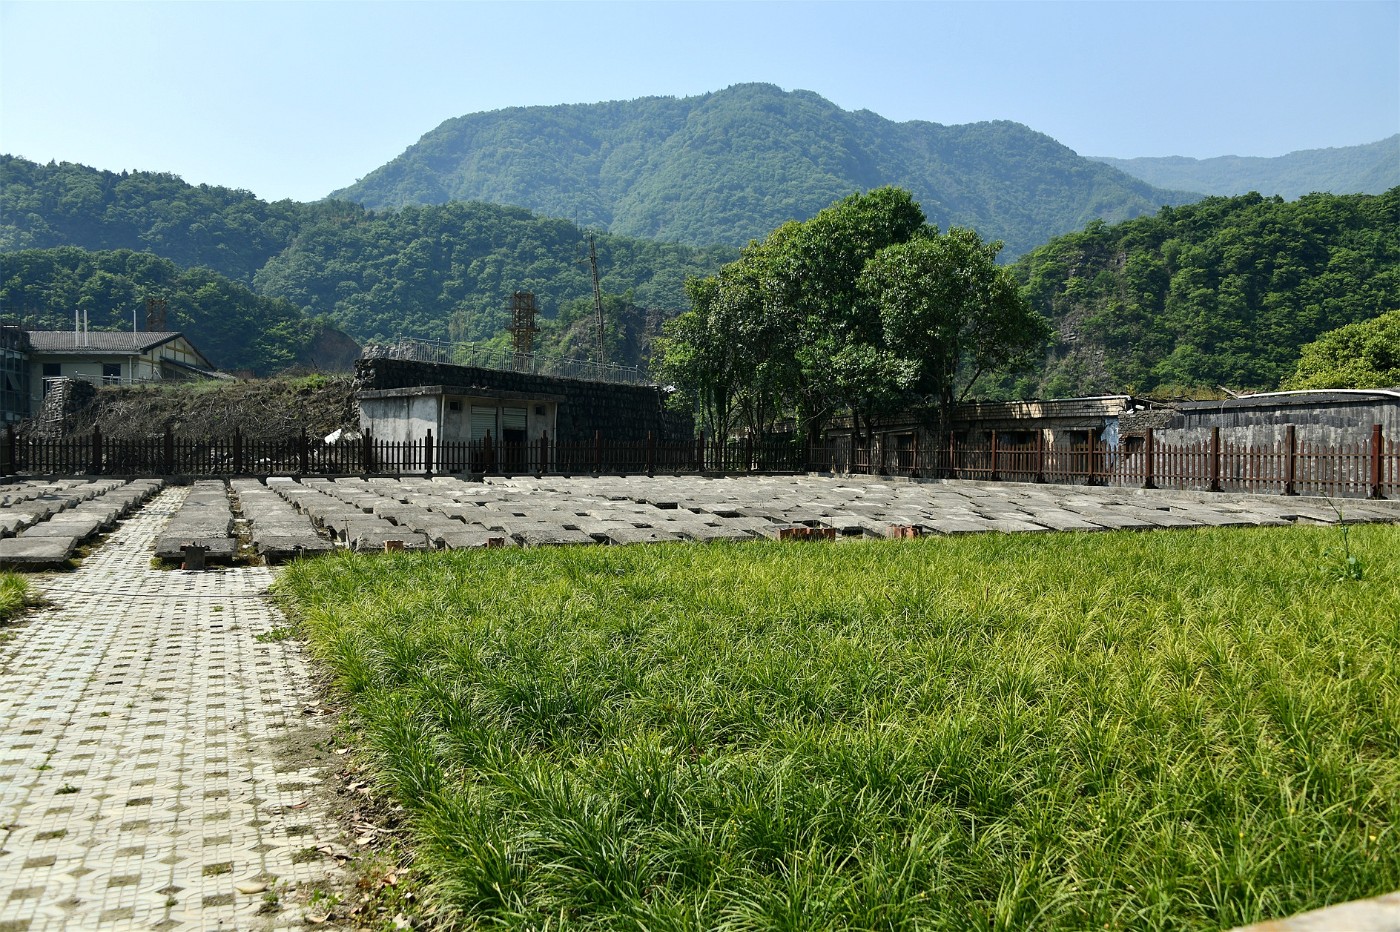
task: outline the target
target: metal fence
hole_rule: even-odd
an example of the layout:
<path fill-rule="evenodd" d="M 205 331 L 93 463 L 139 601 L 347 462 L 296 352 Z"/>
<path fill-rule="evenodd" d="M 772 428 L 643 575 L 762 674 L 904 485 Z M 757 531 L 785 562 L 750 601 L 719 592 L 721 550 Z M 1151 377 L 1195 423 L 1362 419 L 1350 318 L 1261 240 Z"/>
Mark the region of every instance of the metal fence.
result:
<path fill-rule="evenodd" d="M 848 469 L 855 473 L 887 473 L 918 477 L 958 478 L 1021 482 L 1078 483 L 1184 490 L 1388 498 L 1400 494 L 1400 442 L 1383 436 L 1381 425 L 1374 425 L 1364 437 L 1349 443 L 1327 444 L 1301 441 L 1292 425 L 1276 443 L 1248 444 L 1224 439 L 1219 428 L 1213 428 L 1208 439 L 1191 443 L 1162 443 L 1151 430 L 1111 447 L 1091 439 L 1086 443 L 1057 445 L 1045 442 L 1042 434 L 1032 443 L 1003 443 L 995 430 L 979 442 L 956 441 L 924 446 L 916 439 L 912 447 L 883 456 L 868 446 L 851 448 Z"/>
<path fill-rule="evenodd" d="M 1378 424 L 1362 440 L 1330 445 L 1301 442 L 1291 426 L 1276 444 L 1248 445 L 1225 441 L 1217 428 L 1205 442 L 1164 444 L 1151 431 L 1113 447 L 1097 443 L 1056 445 L 1041 438 L 1031 443 L 1004 443 L 994 430 L 985 441 L 920 444 L 885 455 L 869 447 L 853 446 L 844 455 L 833 445 L 809 446 L 791 436 L 722 439 L 701 437 L 693 441 L 620 440 L 597 433 L 587 440 L 560 442 L 547 436 L 525 443 L 500 443 L 488 436 L 478 441 L 439 441 L 430 434 L 416 441 L 385 441 L 369 435 L 329 444 L 302 434 L 278 439 L 246 438 L 240 435 L 202 440 L 176 439 L 168 430 L 163 437 L 134 440 L 105 438 L 96 430 L 90 436 L 59 439 L 25 438 L 8 429 L 0 455 L 0 475 L 157 475 L 161 476 L 478 474 L 483 475 L 714 473 L 718 474 L 840 472 L 1016 482 L 1077 483 L 1188 490 L 1392 498 L 1400 494 L 1400 442 L 1385 438 Z"/>

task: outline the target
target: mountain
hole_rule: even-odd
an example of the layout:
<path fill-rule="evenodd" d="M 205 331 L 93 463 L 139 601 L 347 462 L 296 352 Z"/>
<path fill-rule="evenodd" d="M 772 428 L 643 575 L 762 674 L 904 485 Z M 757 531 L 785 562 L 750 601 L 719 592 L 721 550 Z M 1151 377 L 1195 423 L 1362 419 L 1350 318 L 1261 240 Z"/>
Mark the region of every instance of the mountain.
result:
<path fill-rule="evenodd" d="M 1363 193 L 1380 194 L 1400 183 L 1400 133 L 1367 145 L 1298 151 L 1274 158 L 1227 156 L 1201 160 L 1179 156 L 1124 159 L 1103 157 L 1093 158 L 1153 185 L 1227 196 L 1256 192 L 1293 199 L 1315 192 L 1339 194 Z"/>
<path fill-rule="evenodd" d="M 1372 319 L 1400 307 L 1400 186 L 1379 195 L 1312 194 L 1291 202 L 1255 194 L 1206 200 L 1115 225 L 1095 223 L 1078 233 L 1059 237 L 1020 258 L 1012 268 L 1035 309 L 1051 319 L 1057 330 L 1056 342 L 1038 379 L 1005 389 L 1010 394 L 1057 397 L 1123 392 L 1170 395 L 1216 390 L 1217 385 L 1242 390 L 1271 390 L 1293 373 L 1302 347 L 1334 328 Z"/>
<path fill-rule="evenodd" d="M 1004 240 L 1010 257 L 1096 219 L 1121 220 L 1197 199 L 1197 195 L 1161 190 L 1085 157 L 1020 124 L 1002 121 L 953 126 L 924 122 L 895 123 L 868 111 L 847 112 L 809 91 L 786 92 L 770 84 L 746 84 L 694 97 L 508 109 L 448 119 L 392 161 L 332 196 L 381 209 L 469 200 L 515 205 L 623 235 L 702 245 L 743 245 L 789 220 L 804 219 L 849 193 L 889 184 L 909 189 L 934 224 L 971 226 L 987 238 Z"/>
<path fill-rule="evenodd" d="M 571 304 L 584 299 L 592 308 L 592 283 L 585 257 L 589 234 L 575 224 L 500 205 L 457 203 L 379 213 L 345 201 L 267 203 L 244 191 L 205 185 L 193 186 L 168 173 L 102 171 L 73 163 L 38 164 L 14 156 L 0 156 L 0 262 L 17 254 L 63 252 L 50 273 L 28 255 L 18 285 L 0 293 L 0 312 L 66 321 L 80 300 L 99 319 L 129 320 L 131 302 L 162 291 L 177 277 L 199 270 L 215 293 L 240 284 L 244 292 L 217 302 L 227 320 L 247 323 L 247 333 L 224 355 L 210 338 L 195 341 L 223 366 L 271 372 L 284 362 L 316 362 L 337 346 L 335 326 L 363 342 L 403 336 L 444 339 L 502 339 L 512 293 L 534 290 L 541 310 L 541 346 L 585 344 L 565 333 L 581 314 Z M 685 307 L 684 278 L 708 275 L 738 252 L 728 247 L 699 248 L 602 234 L 596 236 L 601 283 L 609 306 L 620 311 L 616 362 L 635 362 L 662 318 Z M 292 338 L 285 324 L 290 309 L 312 321 L 321 349 L 311 353 L 295 339 L 280 349 L 262 339 L 264 332 Z M 206 304 L 186 301 L 189 329 L 197 336 Z M 254 308 L 254 300 L 279 299 L 278 310 Z M 29 286 L 51 274 L 62 287 Z M 139 257 L 168 259 L 167 266 L 146 263 Z M 125 283 L 113 291 L 108 275 Z"/>

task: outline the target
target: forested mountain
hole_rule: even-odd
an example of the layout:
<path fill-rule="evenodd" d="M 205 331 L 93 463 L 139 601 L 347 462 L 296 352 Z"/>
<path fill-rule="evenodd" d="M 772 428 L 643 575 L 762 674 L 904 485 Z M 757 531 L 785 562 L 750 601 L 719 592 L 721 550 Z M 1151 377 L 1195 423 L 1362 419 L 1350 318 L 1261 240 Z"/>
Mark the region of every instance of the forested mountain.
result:
<path fill-rule="evenodd" d="M 1315 192 L 1338 194 L 1362 193 L 1380 194 L 1400 183 L 1400 133 L 1386 139 L 1366 145 L 1298 151 L 1274 158 L 1227 156 L 1201 160 L 1179 156 L 1124 159 L 1101 157 L 1094 158 L 1151 184 L 1167 188 L 1195 191 L 1210 195 L 1237 195 L 1253 192 L 1293 199 Z"/>
<path fill-rule="evenodd" d="M 308 205 L 285 201 L 269 204 L 244 191 L 206 185 L 193 186 L 167 173 L 102 171 L 74 163 L 40 164 L 9 155 L 0 155 L 0 252 L 70 246 L 93 250 L 131 250 L 152 252 L 185 267 L 204 266 L 234 280 L 250 283 L 255 272 L 287 246 L 302 224 L 316 215 L 334 213 L 338 205 Z"/>
<path fill-rule="evenodd" d="M 101 330 L 127 330 L 134 316 L 144 321 L 146 298 L 159 296 L 167 301 L 168 328 L 183 331 L 216 366 L 226 370 L 250 370 L 264 375 L 295 365 L 342 369 L 348 359 L 352 361 L 358 347 L 323 321 L 312 320 L 290 302 L 256 295 L 247 287 L 205 268 L 186 269 L 149 253 L 126 250 L 90 251 L 71 246 L 0 254 L 0 305 L 8 316 L 30 329 L 62 330 L 72 326 L 74 311 L 85 312 L 92 327 Z"/>
<path fill-rule="evenodd" d="M 1170 394 L 1226 386 L 1233 389 L 1274 389 L 1293 372 L 1301 347 L 1325 332 L 1400 308 L 1400 190 L 1399 186 L 1379 195 L 1310 195 L 1293 202 L 1253 194 L 1230 198 L 1215 198 L 1112 226 L 1096 222 L 1081 232 L 1060 237 L 1022 257 L 1013 268 L 1036 309 L 1053 320 L 1059 339 L 1039 379 L 1008 390 L 1044 397 L 1123 392 Z"/>
<path fill-rule="evenodd" d="M 519 108 L 467 115 L 444 122 L 392 161 L 334 195 L 380 209 L 470 199 L 515 205 L 626 235 L 688 243 L 741 245 L 792 219 L 805 219 L 842 196 L 888 184 L 910 190 L 933 224 L 971 226 L 985 237 L 1005 240 L 1007 256 L 1018 254 L 1097 218 L 1117 221 L 1197 199 L 1199 195 L 1165 192 L 1077 154 L 1048 137 L 1010 121 L 948 126 L 925 122 L 895 123 L 869 111 L 847 112 L 809 91 L 785 92 L 771 85 L 748 84 L 690 98 L 652 98 L 596 104 Z"/>
<path fill-rule="evenodd" d="M 0 155 L 0 253 L 50 247 L 78 247 L 100 253 L 132 249 L 116 272 L 110 255 L 79 262 L 64 251 L 65 286 L 46 290 L 31 283 L 42 280 L 39 270 L 22 274 L 25 290 L 0 293 L 0 314 L 69 321 L 77 299 L 92 310 L 92 320 L 130 320 L 130 306 L 99 308 L 105 275 L 128 276 L 127 266 L 159 256 L 175 264 L 142 266 L 128 280 L 149 282 L 148 292 L 168 287 L 173 268 L 203 268 L 246 285 L 264 297 L 285 299 L 310 318 L 321 317 L 362 342 L 396 337 L 487 339 L 506 326 L 511 293 L 534 290 L 544 313 L 542 343 L 548 347 L 579 342 L 565 333 L 579 313 L 564 306 L 592 295 L 591 275 L 585 260 L 589 233 L 569 222 L 538 217 L 523 209 L 476 203 L 458 203 L 379 213 L 349 202 L 265 203 L 248 192 L 186 183 L 172 174 L 103 171 L 69 163 L 44 165 Z M 738 251 L 721 247 L 702 249 L 602 234 L 596 236 L 602 285 L 618 318 L 615 362 L 635 362 L 662 318 L 685 307 L 684 278 L 709 274 Z M 233 357 L 217 354 L 218 342 L 196 342 L 225 366 L 267 371 L 303 352 L 295 339 L 282 351 L 259 339 L 247 339 Z M 230 319 L 250 324 L 270 310 L 236 311 Z M 189 320 L 197 322 L 202 304 L 189 303 Z M 79 273 L 98 276 L 92 284 L 72 280 Z M 245 291 L 235 303 L 258 297 Z M 563 306 L 566 320 L 551 319 Z"/>

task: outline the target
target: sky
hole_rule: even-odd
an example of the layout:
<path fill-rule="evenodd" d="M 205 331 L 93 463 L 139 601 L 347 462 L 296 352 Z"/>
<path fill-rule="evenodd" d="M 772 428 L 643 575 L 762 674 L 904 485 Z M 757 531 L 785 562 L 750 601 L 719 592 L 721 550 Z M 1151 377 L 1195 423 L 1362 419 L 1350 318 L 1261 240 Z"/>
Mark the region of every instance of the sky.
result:
<path fill-rule="evenodd" d="M 703 94 L 748 81 L 813 91 L 847 110 L 869 110 L 895 121 L 921 120 L 945 124 L 1011 119 L 1047 134 L 1085 156 L 1278 156 L 1295 150 L 1364 144 L 1400 132 L 1400 0 L 1306 2 L 1169 0 L 895 2 L 748 0 L 744 2 L 335 2 L 174 0 L 160 3 L 0 0 L 0 151 L 41 162 L 70 160 L 107 170 L 171 171 L 188 181 L 246 189 L 265 199 L 316 200 L 365 176 L 452 116 L 500 108 Z"/>

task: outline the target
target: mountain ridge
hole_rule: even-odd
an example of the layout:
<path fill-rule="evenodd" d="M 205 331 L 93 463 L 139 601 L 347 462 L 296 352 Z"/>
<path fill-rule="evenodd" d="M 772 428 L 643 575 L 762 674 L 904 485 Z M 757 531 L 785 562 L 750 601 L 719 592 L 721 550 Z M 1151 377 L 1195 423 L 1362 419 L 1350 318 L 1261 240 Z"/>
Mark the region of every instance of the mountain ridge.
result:
<path fill-rule="evenodd" d="M 946 126 L 922 119 L 898 124 L 868 110 L 846 111 L 812 91 L 785 91 L 771 84 L 737 84 L 723 90 L 689 97 L 644 97 L 629 101 L 514 108 L 463 115 L 446 120 L 389 162 L 329 196 L 381 210 L 458 199 L 506 203 L 617 233 L 701 245 L 742 245 L 789 220 L 803 219 L 849 193 L 889 184 L 909 189 L 937 226 L 972 226 L 986 237 L 1003 240 L 1011 257 L 1095 219 L 1122 220 L 1197 199 L 1194 193 L 1161 190 L 1109 166 L 1087 159 L 1050 137 L 1008 120 Z"/>

